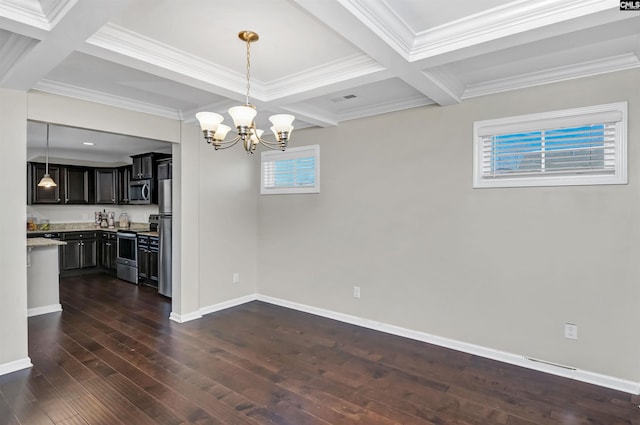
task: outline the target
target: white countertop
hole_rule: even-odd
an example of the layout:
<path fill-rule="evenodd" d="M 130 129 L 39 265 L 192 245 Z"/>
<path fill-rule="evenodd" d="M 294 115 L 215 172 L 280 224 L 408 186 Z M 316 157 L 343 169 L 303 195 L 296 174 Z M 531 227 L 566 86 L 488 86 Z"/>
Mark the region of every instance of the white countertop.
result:
<path fill-rule="evenodd" d="M 38 247 L 53 246 L 66 245 L 67 243 L 59 240 L 44 238 L 37 237 L 33 238 L 26 238 L 27 247 Z"/>

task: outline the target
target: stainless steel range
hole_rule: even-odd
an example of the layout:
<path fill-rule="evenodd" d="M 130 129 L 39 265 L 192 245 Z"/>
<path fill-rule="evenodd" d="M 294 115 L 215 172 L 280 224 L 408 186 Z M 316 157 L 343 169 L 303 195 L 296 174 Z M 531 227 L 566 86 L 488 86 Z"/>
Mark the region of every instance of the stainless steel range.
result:
<path fill-rule="evenodd" d="M 137 236 L 136 232 L 132 231 L 119 230 L 117 233 L 117 256 L 116 260 L 117 274 L 117 278 L 133 283 L 138 284 L 137 243 Z"/>

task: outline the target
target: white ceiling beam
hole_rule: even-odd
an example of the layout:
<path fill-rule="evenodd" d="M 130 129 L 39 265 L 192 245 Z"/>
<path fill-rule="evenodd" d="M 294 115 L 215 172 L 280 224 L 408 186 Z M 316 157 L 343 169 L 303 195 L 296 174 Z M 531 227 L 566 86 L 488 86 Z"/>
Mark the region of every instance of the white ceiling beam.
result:
<path fill-rule="evenodd" d="M 74 3 L 70 2 L 66 3 L 69 7 L 56 11 L 55 20 L 51 23 L 51 27 L 38 42 L 21 57 L 0 79 L 0 85 L 10 88 L 22 90 L 28 90 L 33 87 L 70 54 L 79 48 L 88 38 L 102 27 L 114 14 L 119 12 L 133 0 L 83 0 Z"/>
<path fill-rule="evenodd" d="M 418 35 L 415 47 L 411 55 L 412 63 L 419 68 L 424 69 L 442 65 L 525 45 L 531 43 L 563 36 L 599 26 L 618 23 L 625 26 L 633 26 L 638 17 L 635 13 L 622 13 L 615 7 L 611 7 L 611 1 L 607 0 L 599 6 L 605 5 L 604 10 L 592 11 L 574 16 L 570 19 L 560 22 L 553 21 L 546 24 L 539 20 L 539 27 L 527 29 L 523 26 L 520 32 L 511 32 L 500 38 L 496 34 L 492 34 L 493 38 L 487 37 L 474 39 L 469 34 L 465 34 L 464 26 L 459 26 L 454 33 L 447 39 L 442 35 L 428 43 L 424 35 Z M 473 31 L 481 31 L 480 27 L 473 27 Z M 519 18 L 525 20 L 525 16 Z"/>
<path fill-rule="evenodd" d="M 299 104 L 288 107 L 282 107 L 283 110 L 296 116 L 296 120 L 302 121 L 309 124 L 321 127 L 332 127 L 338 125 L 338 118 L 334 115 L 329 113 L 323 109 L 314 108 L 309 105 L 304 105 Z"/>
<path fill-rule="evenodd" d="M 340 0 L 292 0 L 360 49 L 391 72 L 397 75 L 404 81 L 438 104 L 445 105 L 459 103 L 461 94 L 454 88 L 444 86 L 442 81 L 436 81 L 408 61 L 407 57 L 400 52 L 397 45 L 393 46 L 386 41 L 386 35 L 373 30 L 353 14 L 351 10 L 347 10 Z M 344 3 L 349 5 L 349 1 Z"/>

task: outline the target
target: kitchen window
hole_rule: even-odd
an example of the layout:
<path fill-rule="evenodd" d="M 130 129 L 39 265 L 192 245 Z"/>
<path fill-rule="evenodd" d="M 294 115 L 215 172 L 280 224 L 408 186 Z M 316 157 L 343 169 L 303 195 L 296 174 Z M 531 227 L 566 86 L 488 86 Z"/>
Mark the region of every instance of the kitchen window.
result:
<path fill-rule="evenodd" d="M 319 150 L 319 145 L 312 145 L 303 147 L 289 148 L 285 151 L 265 151 L 261 153 L 261 194 L 284 194 L 307 193 L 319 193 L 320 189 L 319 170 L 320 165 Z"/>
<path fill-rule="evenodd" d="M 503 187 L 618 184 L 627 184 L 627 102 L 609 104 L 475 122 L 473 129 L 474 159 L 473 188 Z"/>

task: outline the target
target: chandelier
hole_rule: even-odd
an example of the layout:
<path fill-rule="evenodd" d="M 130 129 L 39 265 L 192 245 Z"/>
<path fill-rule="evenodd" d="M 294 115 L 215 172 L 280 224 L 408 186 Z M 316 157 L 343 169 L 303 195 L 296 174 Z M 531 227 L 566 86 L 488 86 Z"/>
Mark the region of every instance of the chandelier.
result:
<path fill-rule="evenodd" d="M 246 99 L 244 105 L 231 107 L 228 112 L 232 119 L 238 135 L 230 140 L 224 140 L 231 129 L 228 125 L 222 124 L 223 116 L 213 112 L 198 112 L 196 116 L 203 132 L 205 140 L 217 150 L 229 148 L 241 141 L 247 153 L 253 153 L 259 143 L 270 149 L 285 151 L 286 147 L 293 128 L 292 124 L 295 116 L 287 114 L 278 114 L 268 117 L 272 124 L 271 130 L 275 137 L 276 141 L 270 141 L 262 138 L 263 130 L 256 128 L 254 119 L 257 114 L 256 107 L 249 102 L 250 85 L 250 46 L 252 42 L 258 41 L 259 37 L 257 33 L 245 30 L 240 32 L 237 36 L 246 43 Z"/>

